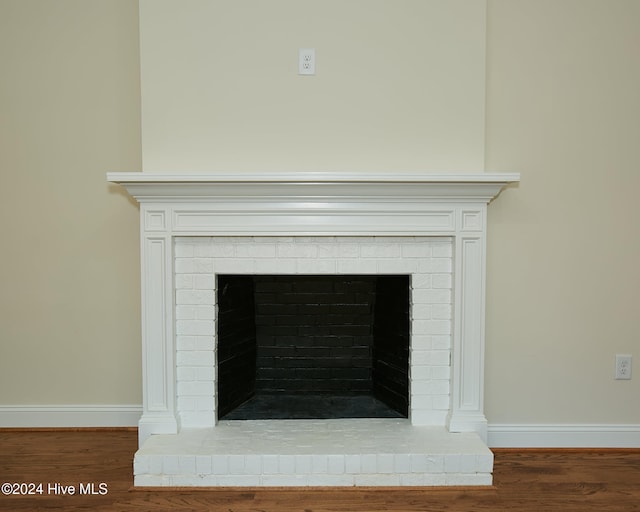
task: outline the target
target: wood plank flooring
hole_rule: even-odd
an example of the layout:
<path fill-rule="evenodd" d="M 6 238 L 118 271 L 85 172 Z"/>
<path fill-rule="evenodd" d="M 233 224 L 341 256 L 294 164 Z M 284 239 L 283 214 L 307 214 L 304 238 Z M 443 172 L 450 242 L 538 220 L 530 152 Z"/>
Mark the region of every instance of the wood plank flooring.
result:
<path fill-rule="evenodd" d="M 0 430 L 0 483 L 43 483 L 42 494 L 0 496 L 0 510 L 23 511 L 55 510 L 130 511 L 196 511 L 255 512 L 259 511 L 298 512 L 458 511 L 598 511 L 603 512 L 640 510 L 640 450 L 495 450 L 494 486 L 490 488 L 417 489 L 413 488 L 357 489 L 299 489 L 133 490 L 132 459 L 137 446 L 137 433 L 133 430 L 80 430 L 74 431 L 58 430 L 24 431 Z M 69 491 L 70 485 L 75 488 L 76 495 L 63 495 L 62 490 Z"/>

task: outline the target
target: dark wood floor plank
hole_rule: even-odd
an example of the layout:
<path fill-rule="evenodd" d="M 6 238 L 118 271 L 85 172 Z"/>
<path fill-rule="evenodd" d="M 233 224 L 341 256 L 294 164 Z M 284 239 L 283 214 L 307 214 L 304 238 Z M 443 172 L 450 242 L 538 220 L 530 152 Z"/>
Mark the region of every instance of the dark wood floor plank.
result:
<path fill-rule="evenodd" d="M 290 512 L 361 512 L 385 511 L 402 512 L 435 511 L 451 512 L 472 511 L 511 512 L 575 511 L 622 512 L 640 510 L 640 450 L 495 450 L 494 487 L 478 489 L 469 488 L 429 489 L 402 488 L 366 489 L 357 488 L 297 489 L 133 490 L 132 459 L 137 446 L 136 431 L 105 430 L 51 431 L 0 431 L 0 484 L 7 482 L 59 483 L 66 486 L 107 483 L 107 495 L 56 495 L 46 492 L 41 496 L 0 496 L 0 510 L 23 511 L 54 510 L 77 511 L 205 511 L 246 512 L 267 511 Z"/>

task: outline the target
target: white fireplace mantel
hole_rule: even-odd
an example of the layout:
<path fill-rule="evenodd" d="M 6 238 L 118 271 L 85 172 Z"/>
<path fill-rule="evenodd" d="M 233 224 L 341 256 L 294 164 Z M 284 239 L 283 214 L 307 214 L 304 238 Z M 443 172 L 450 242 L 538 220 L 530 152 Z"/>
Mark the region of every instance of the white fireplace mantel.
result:
<path fill-rule="evenodd" d="M 451 401 L 447 424 L 451 432 L 476 432 L 486 440 L 486 420 L 483 410 L 486 210 L 488 204 L 506 185 L 520 181 L 518 173 L 472 173 L 458 174 L 410 173 L 328 173 L 308 172 L 267 174 L 255 173 L 232 173 L 166 174 L 143 172 L 107 173 L 108 181 L 121 185 L 140 203 L 141 227 L 143 388 L 143 413 L 139 429 L 141 443 L 152 434 L 171 434 L 180 431 L 180 420 L 176 405 L 175 306 L 173 238 L 179 236 L 443 236 L 453 238 L 454 269 L 452 346 L 451 351 Z"/>

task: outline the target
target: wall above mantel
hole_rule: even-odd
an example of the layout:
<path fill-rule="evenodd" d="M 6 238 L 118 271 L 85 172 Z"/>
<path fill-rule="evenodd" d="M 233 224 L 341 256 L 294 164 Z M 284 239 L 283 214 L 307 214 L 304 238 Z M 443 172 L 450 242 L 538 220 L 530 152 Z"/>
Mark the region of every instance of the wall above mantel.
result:
<path fill-rule="evenodd" d="M 302 167 L 313 170 L 434 170 L 475 172 L 484 169 L 486 0 L 453 0 L 386 2 L 323 0 L 308 2 L 281 0 L 266 2 L 140 0 L 140 43 L 143 170 L 169 172 L 176 169 L 207 170 L 295 170 Z M 298 76 L 298 51 L 302 46 L 316 49 L 316 76 Z"/>

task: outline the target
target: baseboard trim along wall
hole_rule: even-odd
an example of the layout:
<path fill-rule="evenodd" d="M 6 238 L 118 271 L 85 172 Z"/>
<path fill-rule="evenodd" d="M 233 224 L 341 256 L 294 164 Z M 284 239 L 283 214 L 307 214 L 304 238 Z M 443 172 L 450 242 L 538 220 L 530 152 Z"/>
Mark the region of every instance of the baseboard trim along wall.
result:
<path fill-rule="evenodd" d="M 142 405 L 59 405 L 33 406 L 29 405 L 5 406 L 0 406 L 0 428 L 6 427 L 21 428 L 56 427 L 137 427 L 142 411 Z"/>
<path fill-rule="evenodd" d="M 488 446 L 494 448 L 640 448 L 640 425 L 629 424 L 488 424 Z M 45 406 L 15 405 L 13 406 L 0 406 L 0 428 L 79 427 L 137 427 L 142 411 L 142 405 L 49 405 Z"/>
<path fill-rule="evenodd" d="M 640 448 L 640 425 L 628 424 L 617 425 L 613 424 L 488 424 L 488 445 L 492 448 L 614 448 Z"/>

